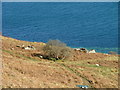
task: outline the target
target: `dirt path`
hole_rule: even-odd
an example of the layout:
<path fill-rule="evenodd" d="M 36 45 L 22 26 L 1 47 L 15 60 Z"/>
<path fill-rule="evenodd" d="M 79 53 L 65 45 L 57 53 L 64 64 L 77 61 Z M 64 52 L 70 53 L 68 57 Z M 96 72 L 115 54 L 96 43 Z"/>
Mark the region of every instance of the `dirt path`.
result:
<path fill-rule="evenodd" d="M 65 67 L 65 68 L 75 74 L 81 78 L 82 78 L 83 84 L 84 85 L 90 86 L 88 87 L 91 88 L 95 88 L 95 87 L 91 85 L 92 81 L 88 80 L 86 77 L 82 76 L 79 72 L 75 71 L 71 68 L 65 65 L 66 64 L 61 64 L 61 66 Z"/>

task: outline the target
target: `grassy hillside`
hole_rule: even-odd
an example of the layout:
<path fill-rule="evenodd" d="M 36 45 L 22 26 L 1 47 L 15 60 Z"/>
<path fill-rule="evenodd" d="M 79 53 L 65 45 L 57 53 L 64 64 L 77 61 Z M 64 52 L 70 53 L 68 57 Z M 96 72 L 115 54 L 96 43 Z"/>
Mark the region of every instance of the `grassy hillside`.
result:
<path fill-rule="evenodd" d="M 42 48 L 45 44 L 46 43 L 38 42 L 32 42 L 22 41 L 6 37 L 1 36 L 2 40 L 2 53 L 3 57 L 2 61 L 3 65 L 3 78 L 2 83 L 3 83 L 2 87 L 5 88 L 79 88 L 75 86 L 78 85 L 88 85 L 90 89 L 91 88 L 118 88 L 118 56 L 116 55 L 110 55 L 99 53 L 75 53 L 74 57 L 67 59 L 63 61 L 59 60 L 55 62 L 46 59 L 42 59 L 36 56 L 33 56 L 33 54 L 38 54 L 43 53 Z M 27 50 L 17 47 L 19 45 L 23 45 L 25 46 L 32 45 L 37 49 L 35 50 Z M 96 64 L 98 64 L 101 66 L 96 66 Z"/>

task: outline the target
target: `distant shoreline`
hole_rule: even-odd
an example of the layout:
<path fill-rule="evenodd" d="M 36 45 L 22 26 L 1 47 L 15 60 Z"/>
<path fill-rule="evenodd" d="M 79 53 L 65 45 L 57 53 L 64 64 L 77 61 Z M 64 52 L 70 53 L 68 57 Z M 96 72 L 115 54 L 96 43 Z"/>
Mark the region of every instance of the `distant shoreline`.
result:
<path fill-rule="evenodd" d="M 69 47 L 74 49 L 77 48 L 85 48 L 89 50 L 94 49 L 97 51 L 95 52 L 101 53 L 105 53 L 106 54 L 110 52 L 110 51 L 115 52 L 118 54 L 120 54 L 119 50 L 120 48 L 116 47 L 106 48 L 108 47 L 73 47 L 69 46 Z M 1 36 L 9 38 L 13 38 L 12 37 L 1 35 Z M 14 39 L 22 41 L 26 41 L 24 40 L 22 40 L 14 38 L 12 39 Z M 27 41 L 27 42 L 31 42 L 31 41 Z M 35 41 L 33 41 L 33 42 L 37 42 Z M 43 41 L 42 43 L 44 43 Z"/>
<path fill-rule="evenodd" d="M 115 53 L 120 54 L 119 52 L 118 52 L 120 48 L 116 48 L 115 46 L 115 48 L 111 48 L 101 47 L 70 47 L 73 48 L 85 48 L 89 50 L 94 49 L 97 51 L 95 52 L 104 53 L 109 53 L 110 51 L 117 52 Z"/>

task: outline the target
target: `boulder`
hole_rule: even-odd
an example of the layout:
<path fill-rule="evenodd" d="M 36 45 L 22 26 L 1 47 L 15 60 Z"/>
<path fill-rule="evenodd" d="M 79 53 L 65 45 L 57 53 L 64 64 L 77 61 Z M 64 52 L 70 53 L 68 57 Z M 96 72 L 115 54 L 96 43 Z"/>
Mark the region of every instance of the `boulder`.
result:
<path fill-rule="evenodd" d="M 26 46 L 24 45 L 21 46 L 22 48 Z"/>
<path fill-rule="evenodd" d="M 73 50 L 81 52 L 88 53 L 88 50 L 85 48 L 76 48 Z"/>
<path fill-rule="evenodd" d="M 80 48 L 80 51 L 86 53 L 88 53 L 88 50 L 85 48 Z"/>
<path fill-rule="evenodd" d="M 24 47 L 25 50 L 30 50 L 32 49 L 28 47 Z"/>
<path fill-rule="evenodd" d="M 19 45 L 15 46 L 18 47 L 22 47 Z"/>
<path fill-rule="evenodd" d="M 24 45 L 17 45 L 16 47 L 24 48 Z"/>
<path fill-rule="evenodd" d="M 43 56 L 42 55 L 38 56 L 42 59 L 43 59 Z"/>
<path fill-rule="evenodd" d="M 23 48 L 26 50 L 34 50 L 36 49 L 32 46 L 28 46 Z"/>
<path fill-rule="evenodd" d="M 12 50 L 14 50 L 14 48 L 9 48 Z"/>
<path fill-rule="evenodd" d="M 101 66 L 98 64 L 96 64 L 96 66 Z"/>
<path fill-rule="evenodd" d="M 88 52 L 90 53 L 95 53 L 97 52 L 93 49 Z"/>
<path fill-rule="evenodd" d="M 74 48 L 74 51 L 80 51 L 80 48 Z"/>

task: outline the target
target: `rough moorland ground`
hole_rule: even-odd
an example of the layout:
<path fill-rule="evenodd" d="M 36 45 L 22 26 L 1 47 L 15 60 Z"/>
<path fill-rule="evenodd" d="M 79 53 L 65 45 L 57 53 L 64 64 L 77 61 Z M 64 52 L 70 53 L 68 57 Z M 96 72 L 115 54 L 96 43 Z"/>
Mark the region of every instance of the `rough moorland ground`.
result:
<path fill-rule="evenodd" d="M 118 88 L 118 56 L 116 55 L 108 55 L 100 53 L 91 54 L 85 53 L 81 53 L 75 52 L 74 57 L 71 58 L 64 61 L 59 60 L 55 62 L 37 57 L 33 56 L 34 52 L 35 53 L 37 54 L 42 53 L 42 49 L 41 49 L 45 44 L 41 42 L 32 42 L 22 41 L 6 37 L 1 36 L 2 40 L 2 55 L 3 71 L 2 78 L 3 76 L 2 83 L 2 87 L 5 88 L 77 88 L 76 85 L 87 85 L 91 88 Z M 26 45 L 24 46 L 32 45 L 37 49 L 35 50 L 25 50 L 15 46 L 17 46 L 18 45 Z M 96 64 L 98 64 L 101 66 L 96 66 Z"/>

